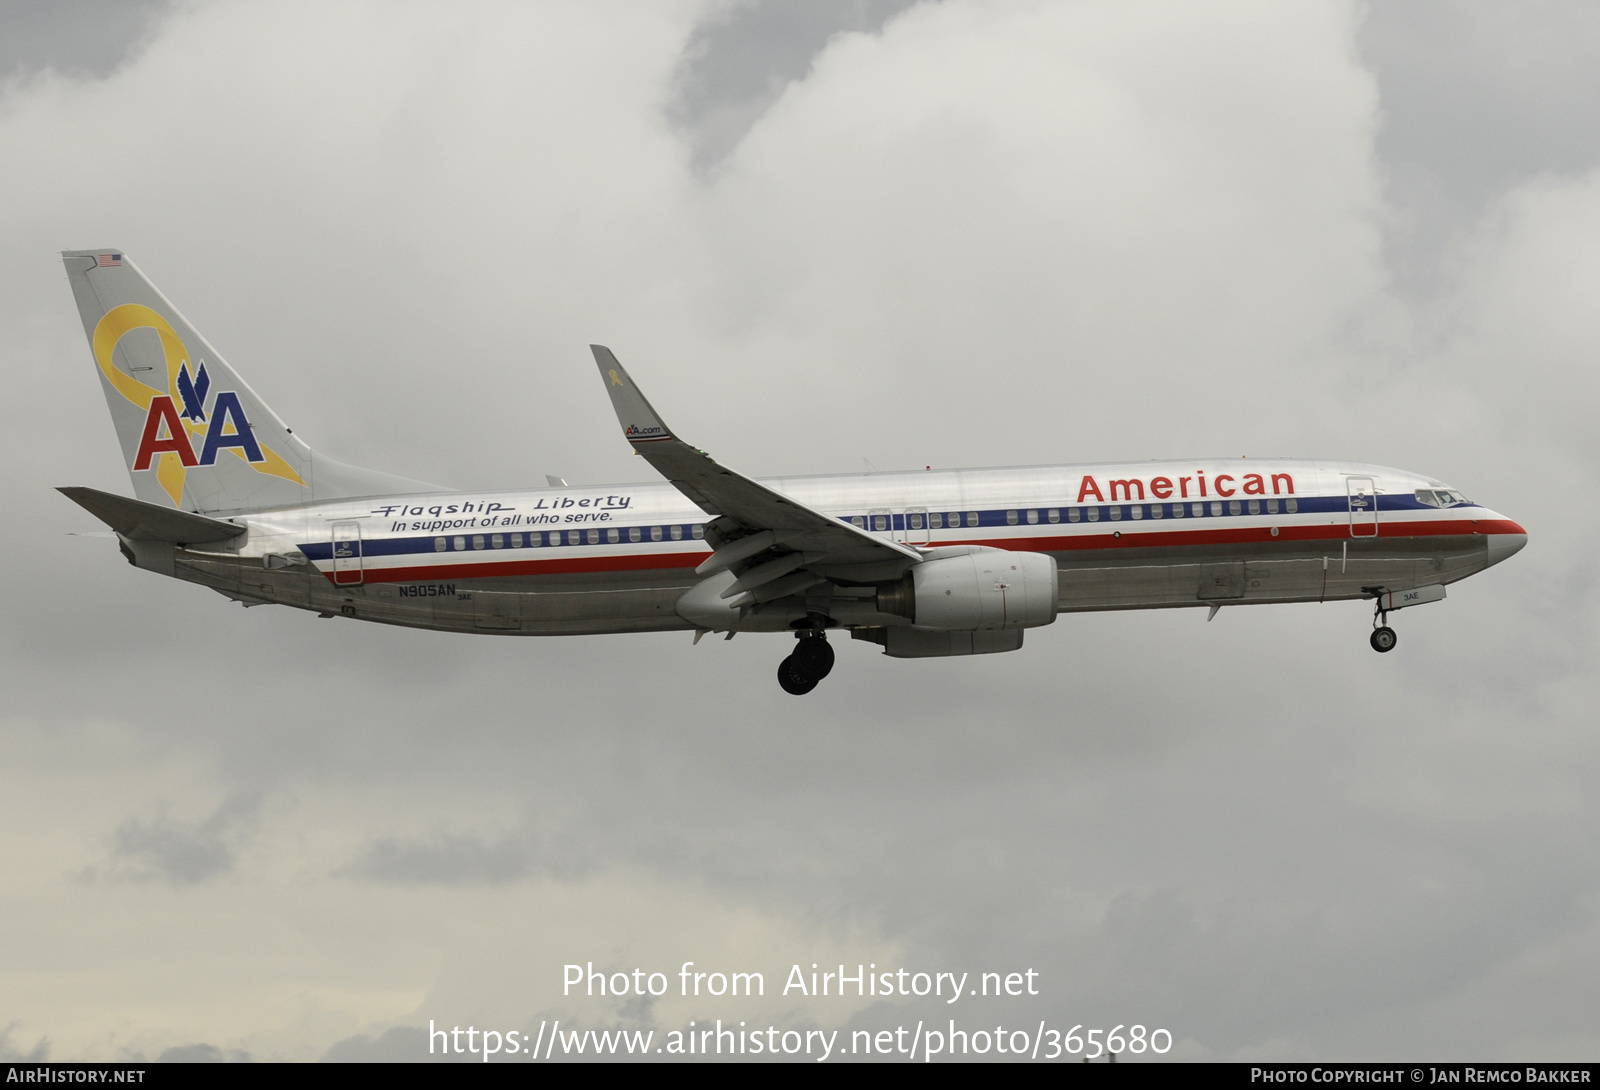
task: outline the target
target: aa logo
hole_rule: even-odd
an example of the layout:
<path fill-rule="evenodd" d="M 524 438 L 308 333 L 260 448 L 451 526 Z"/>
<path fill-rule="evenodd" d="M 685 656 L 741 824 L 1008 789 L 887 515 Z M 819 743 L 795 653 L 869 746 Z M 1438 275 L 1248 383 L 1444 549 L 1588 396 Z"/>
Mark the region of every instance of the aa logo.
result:
<path fill-rule="evenodd" d="M 187 350 L 170 323 L 157 312 L 140 304 L 124 304 L 109 311 L 97 325 L 93 338 L 94 354 L 104 377 L 124 397 L 147 413 L 131 469 L 135 471 L 153 471 L 176 507 L 180 505 L 186 474 L 192 468 L 213 466 L 222 451 L 230 452 L 261 473 L 280 477 L 305 487 L 305 481 L 281 456 L 255 438 L 237 391 L 218 391 L 212 396 L 212 382 L 203 360 L 191 372 Z M 166 392 L 140 382 L 114 366 L 113 353 L 122 335 L 139 328 L 154 329 L 160 340 L 165 358 L 168 382 Z"/>

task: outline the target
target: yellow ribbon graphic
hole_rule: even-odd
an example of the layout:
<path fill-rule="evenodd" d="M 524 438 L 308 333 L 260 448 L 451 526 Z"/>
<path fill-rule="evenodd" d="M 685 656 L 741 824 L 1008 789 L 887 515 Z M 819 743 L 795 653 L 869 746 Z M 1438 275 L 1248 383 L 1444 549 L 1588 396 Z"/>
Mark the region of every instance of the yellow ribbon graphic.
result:
<path fill-rule="evenodd" d="M 167 393 L 175 405 L 183 404 L 176 385 L 180 369 L 188 360 L 187 350 L 170 323 L 156 311 L 144 305 L 130 303 L 118 306 L 107 312 L 96 326 L 92 339 L 92 349 L 100 370 L 110 384 L 132 404 L 148 413 L 153 398 Z M 114 350 L 124 335 L 139 328 L 152 328 L 159 337 L 165 358 L 168 382 L 166 391 L 142 383 L 116 368 L 113 359 Z M 176 453 L 169 451 L 159 454 L 156 470 L 157 479 L 176 507 L 181 507 L 181 497 L 187 470 Z M 258 472 L 279 477 L 305 487 L 305 482 L 290 464 L 264 443 L 257 442 L 266 460 L 251 464 L 241 447 L 226 447 Z M 185 420 L 184 426 L 192 444 L 203 437 L 203 429 Z"/>

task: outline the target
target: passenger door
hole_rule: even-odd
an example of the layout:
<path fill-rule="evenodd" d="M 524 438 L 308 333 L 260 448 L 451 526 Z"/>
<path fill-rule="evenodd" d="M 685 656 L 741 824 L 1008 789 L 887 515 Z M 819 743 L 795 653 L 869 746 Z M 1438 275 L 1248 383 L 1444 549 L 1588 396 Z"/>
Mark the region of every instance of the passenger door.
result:
<path fill-rule="evenodd" d="M 1351 537 L 1376 537 L 1378 533 L 1377 497 L 1373 478 L 1366 476 L 1351 476 L 1346 478 L 1350 525 Z"/>
<path fill-rule="evenodd" d="M 333 553 L 334 583 L 341 586 L 360 585 L 363 581 L 362 548 L 359 521 L 341 521 L 333 523 Z"/>

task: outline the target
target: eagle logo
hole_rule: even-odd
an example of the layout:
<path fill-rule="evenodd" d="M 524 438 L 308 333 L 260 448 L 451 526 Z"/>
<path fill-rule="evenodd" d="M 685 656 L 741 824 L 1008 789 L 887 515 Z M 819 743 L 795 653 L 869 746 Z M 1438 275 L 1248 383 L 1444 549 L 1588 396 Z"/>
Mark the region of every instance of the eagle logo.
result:
<path fill-rule="evenodd" d="M 184 419 L 199 423 L 205 421 L 204 403 L 210 387 L 210 378 L 202 359 L 192 381 L 186 361 L 181 365 L 176 380 L 176 387 L 183 406 L 181 415 Z"/>

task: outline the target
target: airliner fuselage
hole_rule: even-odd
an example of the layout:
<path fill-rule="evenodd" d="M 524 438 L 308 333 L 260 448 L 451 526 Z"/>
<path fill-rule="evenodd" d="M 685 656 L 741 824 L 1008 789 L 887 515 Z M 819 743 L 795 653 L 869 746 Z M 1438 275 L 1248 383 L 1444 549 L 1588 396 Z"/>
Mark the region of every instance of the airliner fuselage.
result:
<path fill-rule="evenodd" d="M 972 545 L 1049 554 L 1059 567 L 1058 611 L 1254 604 L 1373 598 L 1373 588 L 1443 586 L 1484 569 L 1521 547 L 1522 527 L 1424 477 L 1382 467 L 1319 461 L 1233 461 L 883 473 L 762 480 L 763 485 L 875 534 L 920 548 Z M 712 554 L 703 532 L 707 516 L 666 483 L 516 492 L 422 493 L 234 516 L 248 531 L 227 548 L 196 547 L 174 551 L 172 573 L 253 604 L 267 602 L 416 627 L 532 636 L 705 628 L 677 611 L 677 602 L 699 579 L 694 570 Z M 809 609 L 856 627 L 894 626 L 910 620 L 874 609 L 875 584 L 836 588 L 803 601 L 753 611 L 733 628 L 750 631 L 786 630 Z"/>
<path fill-rule="evenodd" d="M 1277 459 L 1076 465 L 751 479 L 723 466 L 670 431 L 608 348 L 591 349 L 627 440 L 664 479 L 651 483 L 493 493 L 437 489 L 329 461 L 293 434 L 120 253 L 79 250 L 63 255 L 138 498 L 78 488 L 62 490 L 109 525 L 134 565 L 213 588 L 248 605 L 275 603 L 340 617 L 459 632 L 550 636 L 651 631 L 792 632 L 798 641 L 778 672 L 787 692 L 809 692 L 834 665 L 826 634 L 843 629 L 899 658 L 966 655 L 1017 650 L 1025 629 L 1051 623 L 1062 612 L 1237 605 L 1365 599 L 1374 603 L 1373 648 L 1395 647 L 1389 612 L 1444 599 L 1446 586 L 1513 555 L 1527 541 L 1523 527 L 1428 476 L 1367 464 Z"/>

